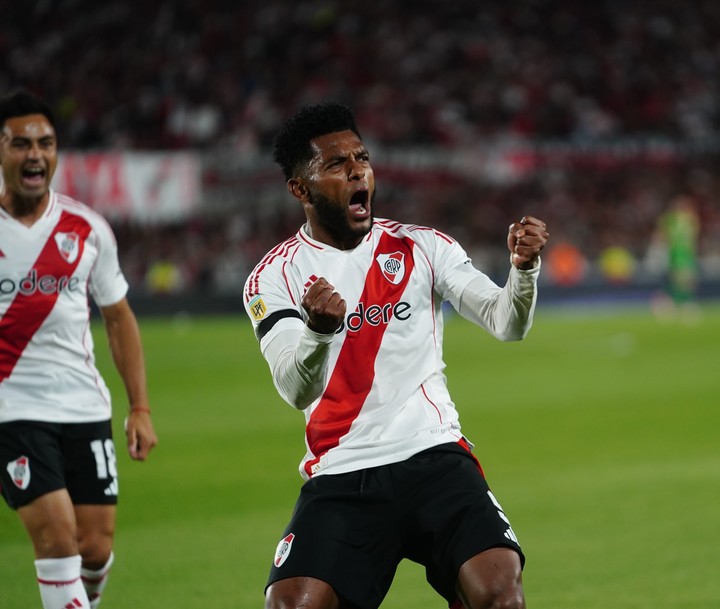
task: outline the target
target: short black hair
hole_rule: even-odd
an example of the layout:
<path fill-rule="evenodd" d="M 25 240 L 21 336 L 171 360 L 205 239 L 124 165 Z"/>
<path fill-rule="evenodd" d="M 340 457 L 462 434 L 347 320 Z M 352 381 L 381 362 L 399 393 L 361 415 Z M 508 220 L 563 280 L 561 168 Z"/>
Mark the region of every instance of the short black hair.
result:
<path fill-rule="evenodd" d="M 345 104 L 335 101 L 326 101 L 318 104 L 305 106 L 301 108 L 285 122 L 275 136 L 273 143 L 273 158 L 280 166 L 287 180 L 297 175 L 301 169 L 301 165 L 310 161 L 314 155 L 310 142 L 314 138 L 331 133 L 347 130 L 351 130 L 361 137 L 355 122 L 353 112 Z"/>
<path fill-rule="evenodd" d="M 7 120 L 16 117 L 20 117 L 35 114 L 40 114 L 45 116 L 53 127 L 55 127 L 55 119 L 52 111 L 50 107 L 44 100 L 25 89 L 20 88 L 13 91 L 0 98 L 0 128 L 4 127 Z"/>

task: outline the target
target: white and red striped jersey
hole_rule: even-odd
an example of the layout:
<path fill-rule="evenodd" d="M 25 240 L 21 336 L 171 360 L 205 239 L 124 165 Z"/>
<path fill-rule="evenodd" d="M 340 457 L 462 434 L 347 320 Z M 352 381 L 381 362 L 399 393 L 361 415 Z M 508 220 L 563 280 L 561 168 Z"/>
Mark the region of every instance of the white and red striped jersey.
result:
<path fill-rule="evenodd" d="M 429 228 L 376 219 L 371 231 L 355 249 L 344 252 L 310 238 L 304 229 L 269 252 L 251 273 L 245 285 L 244 302 L 263 353 L 273 369 L 274 362 L 267 356 L 277 342 L 292 340 L 294 349 L 308 316 L 300 305 L 305 290 L 320 277 L 325 277 L 348 304 L 345 322 L 332 338 L 320 396 L 305 409 L 307 452 L 299 467 L 305 479 L 317 474 L 334 474 L 401 461 L 436 444 L 463 441 L 457 412 L 446 387 L 442 343 L 443 327 L 442 302 L 447 300 L 463 314 L 465 288 L 473 284 L 474 321 L 503 339 L 503 331 L 494 330 L 500 324 L 516 324 L 522 336 L 531 325 L 538 271 L 511 270 L 507 286 L 501 289 L 473 265 L 462 247 L 449 236 Z M 509 307 L 495 307 L 501 294 L 511 294 Z M 513 299 L 523 300 L 523 306 L 515 307 Z"/>
<path fill-rule="evenodd" d="M 116 242 L 111 229 L 103 218 L 85 205 L 51 190 L 49 203 L 44 215 L 29 228 L 0 209 L 0 422 L 23 419 L 53 422 L 88 422 L 111 418 L 111 405 L 109 391 L 96 367 L 90 325 L 89 294 L 100 307 L 118 303 L 126 294 L 128 286 L 119 266 Z"/>

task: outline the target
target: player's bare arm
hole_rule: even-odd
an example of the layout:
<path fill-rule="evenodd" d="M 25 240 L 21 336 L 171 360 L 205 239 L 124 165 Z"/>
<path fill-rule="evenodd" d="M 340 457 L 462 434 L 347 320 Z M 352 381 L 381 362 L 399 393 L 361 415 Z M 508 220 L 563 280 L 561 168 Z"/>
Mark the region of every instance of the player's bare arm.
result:
<path fill-rule="evenodd" d="M 130 408 L 126 423 L 126 431 L 128 451 L 133 460 L 145 460 L 158 441 L 151 419 L 146 383 L 143 352 L 137 320 L 125 298 L 118 303 L 101 309 L 113 360 L 126 388 Z"/>
<path fill-rule="evenodd" d="M 332 285 L 322 276 L 309 287 L 303 298 L 302 305 L 309 317 L 307 324 L 310 329 L 318 333 L 325 334 L 334 333 L 341 325 L 346 315 L 346 301 L 334 289 Z"/>
<path fill-rule="evenodd" d="M 531 216 L 525 216 L 521 220 L 510 225 L 508 232 L 507 244 L 512 256 L 512 263 L 517 269 L 528 270 L 534 267 L 541 251 L 545 246 L 549 237 L 545 222 Z"/>

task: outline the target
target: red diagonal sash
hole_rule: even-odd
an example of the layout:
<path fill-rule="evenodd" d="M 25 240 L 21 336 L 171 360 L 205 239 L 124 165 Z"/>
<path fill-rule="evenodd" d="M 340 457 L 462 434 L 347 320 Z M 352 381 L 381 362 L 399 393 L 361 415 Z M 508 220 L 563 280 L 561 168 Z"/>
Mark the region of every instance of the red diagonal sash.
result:
<path fill-rule="evenodd" d="M 306 473 L 312 476 L 312 469 L 322 455 L 339 444 L 340 438 L 346 434 L 359 413 L 370 391 L 375 375 L 375 361 L 388 323 L 380 323 L 375 325 L 365 322 L 358 331 L 348 331 L 330 379 L 321 399 L 311 416 L 306 428 L 306 436 L 309 448 L 316 457 L 305 464 Z M 394 306 L 400 301 L 413 270 L 413 242 L 408 239 L 402 239 L 383 233 L 373 256 L 373 260 L 366 276 L 364 288 L 359 302 L 364 304 L 365 310 L 372 304 Z M 395 252 L 403 252 L 405 269 L 402 279 L 395 285 L 384 275 L 376 259 L 379 254 L 391 254 Z"/>
<path fill-rule="evenodd" d="M 37 285 L 28 293 L 19 290 L 0 321 L 0 383 L 10 375 L 29 342 L 48 316 L 56 303 L 65 281 L 72 276 L 82 256 L 85 240 L 91 232 L 91 226 L 85 219 L 62 211 L 60 219 L 45 244 L 40 254 L 26 277 L 35 276 Z M 79 250 L 71 263 L 66 260 L 55 236 L 61 233 L 74 234 L 79 238 L 75 246 Z M 56 286 L 53 290 L 41 290 L 39 286 L 41 279 L 46 284 Z"/>

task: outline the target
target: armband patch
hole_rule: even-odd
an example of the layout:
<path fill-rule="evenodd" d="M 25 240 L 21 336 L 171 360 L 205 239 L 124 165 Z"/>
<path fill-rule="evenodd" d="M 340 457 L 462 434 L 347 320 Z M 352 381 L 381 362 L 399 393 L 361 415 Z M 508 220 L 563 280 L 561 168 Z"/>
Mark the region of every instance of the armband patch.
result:
<path fill-rule="evenodd" d="M 256 296 L 253 300 L 251 300 L 248 306 L 251 314 L 254 320 L 259 321 L 263 319 L 267 311 L 267 308 L 260 296 Z"/>

